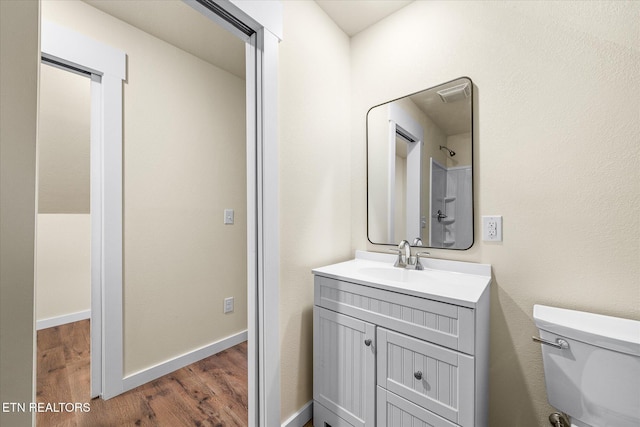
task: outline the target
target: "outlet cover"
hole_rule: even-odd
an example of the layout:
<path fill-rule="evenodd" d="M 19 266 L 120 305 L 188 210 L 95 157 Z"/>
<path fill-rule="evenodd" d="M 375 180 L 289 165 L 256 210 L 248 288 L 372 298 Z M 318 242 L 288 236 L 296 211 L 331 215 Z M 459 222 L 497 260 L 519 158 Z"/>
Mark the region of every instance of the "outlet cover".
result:
<path fill-rule="evenodd" d="M 224 313 L 229 313 L 233 312 L 234 308 L 234 297 L 224 298 Z"/>
<path fill-rule="evenodd" d="M 502 216 L 492 215 L 490 216 L 482 216 L 482 235 L 483 241 L 487 241 L 502 242 Z"/>

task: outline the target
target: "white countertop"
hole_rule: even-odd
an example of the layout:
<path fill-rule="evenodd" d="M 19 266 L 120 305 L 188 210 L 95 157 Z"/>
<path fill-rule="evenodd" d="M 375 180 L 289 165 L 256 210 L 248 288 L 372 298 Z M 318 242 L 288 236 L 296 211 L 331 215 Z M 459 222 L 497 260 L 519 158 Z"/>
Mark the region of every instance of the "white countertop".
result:
<path fill-rule="evenodd" d="M 481 264 L 445 260 L 429 259 L 420 260 L 426 269 L 420 271 L 397 268 L 392 266 L 397 255 L 389 255 L 370 252 L 356 251 L 356 258 L 348 261 L 313 269 L 313 273 L 317 275 L 420 297 L 468 307 L 474 308 L 491 283 L 491 265 Z"/>

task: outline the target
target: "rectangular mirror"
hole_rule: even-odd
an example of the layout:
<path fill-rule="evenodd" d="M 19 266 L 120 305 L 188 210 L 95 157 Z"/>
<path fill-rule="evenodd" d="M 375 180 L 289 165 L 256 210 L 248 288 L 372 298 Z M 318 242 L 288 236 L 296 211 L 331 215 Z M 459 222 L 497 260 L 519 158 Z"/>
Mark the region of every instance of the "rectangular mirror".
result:
<path fill-rule="evenodd" d="M 462 77 L 426 90 L 373 107 L 367 112 L 367 192 L 368 238 L 371 243 L 396 245 L 403 239 L 415 246 L 463 250 L 471 247 L 474 239 L 473 224 L 473 82 L 468 78 Z"/>

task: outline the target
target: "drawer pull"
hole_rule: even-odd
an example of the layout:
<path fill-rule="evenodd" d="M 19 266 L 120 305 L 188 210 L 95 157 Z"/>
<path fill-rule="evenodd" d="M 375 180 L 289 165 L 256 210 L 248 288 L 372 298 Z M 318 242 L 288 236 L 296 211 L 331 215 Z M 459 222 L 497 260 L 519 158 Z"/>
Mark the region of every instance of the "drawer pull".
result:
<path fill-rule="evenodd" d="M 414 377 L 418 380 L 421 380 L 423 375 L 421 371 L 418 371 L 414 373 Z"/>
<path fill-rule="evenodd" d="M 370 339 L 366 339 L 365 341 L 364 339 L 364 343 L 366 346 L 370 346 L 372 342 L 372 340 Z"/>

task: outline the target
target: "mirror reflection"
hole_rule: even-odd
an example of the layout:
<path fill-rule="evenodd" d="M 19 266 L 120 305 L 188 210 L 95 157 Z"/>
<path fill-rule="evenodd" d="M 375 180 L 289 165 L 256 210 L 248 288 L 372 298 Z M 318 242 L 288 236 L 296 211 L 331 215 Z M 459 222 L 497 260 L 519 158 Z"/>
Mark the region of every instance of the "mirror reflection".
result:
<path fill-rule="evenodd" d="M 371 108 L 367 115 L 368 235 L 369 241 L 378 244 L 397 244 L 404 239 L 416 246 L 450 249 L 469 249 L 473 243 L 473 201 L 472 104 L 473 82 L 465 77 Z"/>

